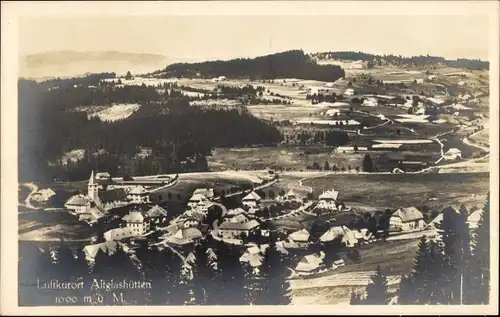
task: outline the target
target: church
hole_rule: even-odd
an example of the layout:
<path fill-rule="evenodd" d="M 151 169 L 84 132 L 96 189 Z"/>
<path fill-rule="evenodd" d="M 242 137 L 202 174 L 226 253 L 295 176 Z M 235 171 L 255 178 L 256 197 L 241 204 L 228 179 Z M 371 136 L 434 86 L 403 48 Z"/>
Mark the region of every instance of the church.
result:
<path fill-rule="evenodd" d="M 71 213 L 78 214 L 84 212 L 88 209 L 95 206 L 107 210 L 128 205 L 133 202 L 127 197 L 128 195 L 124 188 L 106 189 L 111 184 L 109 179 L 96 179 L 93 171 L 92 171 L 87 188 L 87 195 L 79 194 L 72 197 L 66 202 L 65 206 Z"/>

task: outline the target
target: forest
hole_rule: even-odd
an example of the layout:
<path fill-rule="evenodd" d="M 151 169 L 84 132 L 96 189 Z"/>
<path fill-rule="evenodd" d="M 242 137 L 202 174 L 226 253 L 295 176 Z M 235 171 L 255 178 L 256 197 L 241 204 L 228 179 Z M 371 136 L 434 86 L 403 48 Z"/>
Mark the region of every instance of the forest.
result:
<path fill-rule="evenodd" d="M 396 292 L 397 304 L 404 305 L 488 305 L 491 287 L 490 281 L 490 196 L 489 193 L 477 227 L 471 230 L 467 223 L 467 210 L 463 205 L 458 212 L 452 208 L 446 208 L 443 212 L 443 219 L 440 227 L 442 239 L 438 242 L 422 237 L 413 263 L 413 267 L 411 272 L 402 276 L 399 287 Z M 385 305 L 391 302 L 386 276 L 378 266 L 375 274 L 363 294 L 351 292 L 351 305 Z"/>
<path fill-rule="evenodd" d="M 311 56 L 320 60 L 336 59 L 357 61 L 358 60 L 373 62 L 373 65 L 383 65 L 383 62 L 392 64 L 403 65 L 412 65 L 419 66 L 432 65 L 440 63 L 451 67 L 473 69 L 489 69 L 489 62 L 476 59 L 468 59 L 446 60 L 445 58 L 441 57 L 425 55 L 407 57 L 392 55 L 376 55 L 367 53 L 350 51 L 340 51 L 338 52 L 324 52 L 311 54 Z"/>
<path fill-rule="evenodd" d="M 105 84 L 93 87 L 65 85 L 67 88 L 47 89 L 48 83 L 38 83 L 31 81 L 19 80 L 19 114 L 18 119 L 19 147 L 19 177 L 22 182 L 31 180 L 50 181 L 56 178 L 63 180 L 79 180 L 87 178 L 92 169 L 100 169 L 119 174 L 156 173 L 183 172 L 183 163 L 198 170 L 206 169 L 206 156 L 211 154 L 213 147 L 225 147 L 276 144 L 282 140 L 282 135 L 274 125 L 255 118 L 244 109 L 205 109 L 189 105 L 190 98 L 175 91 L 160 93 L 153 87 L 139 86 L 115 87 Z M 86 112 L 76 109 L 83 106 L 106 106 L 120 103 L 135 103 L 142 106 L 135 113 L 125 119 L 113 122 L 104 122 L 96 117 L 89 117 Z M 65 165 L 59 162 L 61 155 L 75 149 L 85 149 L 85 156 L 81 161 Z M 136 153 L 143 147 L 152 148 L 152 157 L 131 164 Z M 56 87 L 64 86 L 60 81 L 52 83 Z M 137 165 L 143 166 L 138 170 Z"/>
<path fill-rule="evenodd" d="M 246 58 L 241 58 L 225 61 L 212 61 L 197 63 L 179 63 L 170 65 L 165 68 L 154 73 L 167 77 L 175 77 L 192 78 L 200 76 L 203 78 L 210 78 L 222 76 L 229 78 L 249 78 L 253 80 L 284 78 L 294 78 L 325 81 L 334 81 L 345 76 L 345 72 L 341 67 L 333 65 L 319 65 L 311 59 L 301 50 L 293 50 L 285 52 L 258 57 L 252 59 Z"/>

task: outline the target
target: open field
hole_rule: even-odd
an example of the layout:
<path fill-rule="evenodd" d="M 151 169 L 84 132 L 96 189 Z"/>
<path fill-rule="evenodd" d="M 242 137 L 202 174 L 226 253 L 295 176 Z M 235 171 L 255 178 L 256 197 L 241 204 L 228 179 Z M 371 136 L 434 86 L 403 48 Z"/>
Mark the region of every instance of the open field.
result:
<path fill-rule="evenodd" d="M 335 165 L 340 169 L 353 170 L 357 167 L 361 167 L 364 156 L 368 152 L 376 166 L 380 157 L 391 158 L 398 158 L 404 156 L 406 160 L 421 160 L 434 161 L 438 159 L 440 147 L 435 143 L 430 144 L 416 145 L 404 145 L 407 149 L 401 152 L 395 151 L 360 151 L 357 153 L 336 153 L 333 147 L 273 147 L 220 149 L 216 149 L 213 154 L 208 159 L 209 168 L 215 171 L 229 169 L 256 170 L 279 167 L 285 170 L 306 170 L 307 166 L 311 166 L 316 162 L 322 169 L 327 161 L 331 169 Z M 352 143 L 362 147 L 373 143 L 369 137 L 356 136 Z"/>
<path fill-rule="evenodd" d="M 462 204 L 483 206 L 486 193 L 489 191 L 489 173 L 463 173 L 429 174 L 423 173 L 421 174 L 334 174 L 323 177 L 307 179 L 303 181 L 303 185 L 312 187 L 316 196 L 324 190 L 334 188 L 340 191 L 339 198 L 345 202 L 347 206 L 353 205 L 359 208 L 363 206 L 375 207 L 381 210 L 388 208 L 398 208 L 408 206 L 415 206 L 426 205 L 430 208 L 440 210 L 446 206 L 451 205 L 455 206 Z M 429 197 L 437 197 L 436 201 L 428 201 Z M 283 176 L 282 181 L 287 177 Z"/>
<path fill-rule="evenodd" d="M 22 212 L 18 213 L 19 229 L 18 227 L 19 236 L 19 240 L 32 241 L 58 241 L 62 238 L 69 241 L 76 240 L 86 240 L 90 239 L 91 234 L 95 233 L 95 228 L 90 227 L 86 222 L 79 222 L 77 217 L 73 216 L 66 212 L 40 211 Z"/>
<path fill-rule="evenodd" d="M 351 291 L 364 292 L 367 286 L 371 281 L 371 277 L 377 265 L 380 265 L 383 273 L 388 276 L 389 288 L 389 293 L 394 293 L 398 287 L 400 276 L 410 272 L 418 246 L 419 240 L 415 240 L 397 241 L 372 244 L 359 247 L 362 262 L 358 264 L 349 262 L 346 266 L 308 278 L 291 280 L 290 282 L 292 291 L 292 304 L 316 304 L 320 305 L 335 304 L 348 304 Z"/>

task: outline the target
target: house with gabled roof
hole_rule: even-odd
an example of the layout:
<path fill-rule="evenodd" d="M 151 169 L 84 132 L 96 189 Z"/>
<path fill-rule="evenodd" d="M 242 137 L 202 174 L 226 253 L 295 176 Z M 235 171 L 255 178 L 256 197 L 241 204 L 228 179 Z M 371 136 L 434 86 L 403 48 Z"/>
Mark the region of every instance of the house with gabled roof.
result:
<path fill-rule="evenodd" d="M 107 213 L 107 211 L 103 208 L 99 206 L 94 206 L 90 208 L 83 212 L 78 214 L 79 218 L 79 221 L 84 221 L 90 224 L 92 224 L 97 223 L 99 219 L 103 218 Z"/>
<path fill-rule="evenodd" d="M 143 234 L 149 230 L 150 226 L 149 222 L 142 212 L 138 211 L 132 211 L 128 213 L 130 214 L 125 215 L 122 219 L 125 223 L 127 228 L 131 228 L 136 232 L 139 234 Z"/>
<path fill-rule="evenodd" d="M 328 190 L 323 192 L 318 198 L 318 202 L 317 207 L 318 209 L 337 210 L 337 205 L 336 205 L 339 192 L 332 189 L 333 190 Z"/>
<path fill-rule="evenodd" d="M 299 247 L 304 247 L 308 245 L 310 241 L 310 233 L 305 229 L 301 229 L 301 230 L 293 232 L 293 233 L 289 235 L 289 239 L 296 243 Z"/>
<path fill-rule="evenodd" d="M 226 221 L 221 224 L 218 229 L 219 236 L 223 238 L 234 239 L 239 239 L 242 233 L 248 235 L 253 230 L 257 229 L 261 225 L 258 221 L 254 219 L 243 222 L 238 222 Z"/>
<path fill-rule="evenodd" d="M 71 213 L 78 214 L 85 212 L 87 209 L 91 208 L 91 199 L 87 196 L 82 194 L 78 194 L 71 197 L 65 204 L 65 208 L 69 210 Z"/>
<path fill-rule="evenodd" d="M 410 230 L 421 229 L 425 227 L 425 222 L 423 219 L 423 215 L 417 208 L 413 207 L 404 207 L 406 208 L 401 208 L 394 212 L 390 219 L 390 226 L 391 230 L 396 231 L 406 231 Z"/>
<path fill-rule="evenodd" d="M 261 198 L 255 191 L 252 191 L 242 199 L 242 203 L 244 206 L 251 207 L 256 207 L 260 204 Z"/>
<path fill-rule="evenodd" d="M 300 274 L 301 273 L 312 273 L 319 270 L 324 264 L 323 260 L 324 260 L 325 255 L 323 251 L 322 251 L 317 254 L 310 254 L 302 257 L 295 269 L 296 272 Z"/>
<path fill-rule="evenodd" d="M 149 203 L 150 201 L 149 190 L 147 190 L 144 186 L 140 185 L 132 187 L 128 192 L 127 197 L 127 198 L 131 200 L 134 203 L 138 203 L 136 204 L 143 203 Z"/>
<path fill-rule="evenodd" d="M 343 237 L 348 230 L 347 227 L 343 226 L 335 226 L 326 231 L 320 238 L 321 243 L 322 242 L 329 242 L 335 240 L 335 239 Z"/>

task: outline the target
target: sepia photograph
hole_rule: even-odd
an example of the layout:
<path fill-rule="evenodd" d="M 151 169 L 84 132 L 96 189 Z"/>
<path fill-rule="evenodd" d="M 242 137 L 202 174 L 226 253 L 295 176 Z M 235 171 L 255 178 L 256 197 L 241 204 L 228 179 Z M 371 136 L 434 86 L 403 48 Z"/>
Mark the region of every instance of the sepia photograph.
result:
<path fill-rule="evenodd" d="M 2 312 L 56 312 L 60 307 L 70 314 L 131 307 L 129 312 L 145 313 L 150 308 L 167 315 L 199 308 L 198 313 L 231 314 L 232 310 L 249 314 L 251 306 L 283 313 L 313 313 L 304 307 L 320 307 L 322 313 L 354 312 L 412 314 L 408 307 L 422 307 L 422 312 L 466 312 L 472 314 L 498 313 L 498 7 L 496 1 L 354 2 L 327 1 L 227 2 L 6 2 L 2 5 Z"/>

